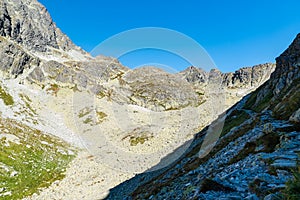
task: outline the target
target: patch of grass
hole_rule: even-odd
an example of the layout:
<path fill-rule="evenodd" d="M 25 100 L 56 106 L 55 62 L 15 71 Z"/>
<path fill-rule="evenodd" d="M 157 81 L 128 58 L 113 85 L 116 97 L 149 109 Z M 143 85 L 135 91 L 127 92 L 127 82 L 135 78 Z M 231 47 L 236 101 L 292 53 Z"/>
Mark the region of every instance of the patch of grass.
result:
<path fill-rule="evenodd" d="M 272 91 L 270 91 L 266 94 L 264 98 L 262 98 L 258 103 L 257 101 L 257 97 L 259 93 L 260 92 L 262 87 L 260 87 L 250 95 L 250 96 L 246 102 L 244 106 L 244 109 L 247 109 L 252 110 L 256 112 L 260 112 L 266 108 L 266 107 L 270 105 L 270 102 L 273 96 L 273 95 Z"/>
<path fill-rule="evenodd" d="M 244 109 L 248 109 L 249 110 L 253 109 L 254 104 L 255 105 L 258 93 L 260 89 L 258 87 L 258 89 L 251 93 L 250 96 L 245 103 L 243 107 Z"/>
<path fill-rule="evenodd" d="M 283 192 L 284 197 L 288 200 L 299 200 L 300 198 L 300 167 L 298 164 L 298 170 L 293 172 L 293 179 L 287 182 L 286 184 L 286 188 Z"/>
<path fill-rule="evenodd" d="M 50 186 L 53 181 L 64 179 L 66 168 L 74 156 L 69 153 L 69 150 L 72 150 L 69 145 L 55 137 L 44 134 L 40 131 L 29 127 L 12 120 L 4 119 L 0 119 L 0 133 L 7 133 L 0 141 L 0 199 L 11 199 L 9 200 L 21 199 L 34 193 L 38 193 L 41 188 Z M 8 138 L 14 138 L 14 141 Z"/>
<path fill-rule="evenodd" d="M 290 116 L 300 108 L 300 82 L 298 85 L 292 88 L 288 95 L 281 100 L 276 106 L 275 105 L 273 111 L 273 116 L 276 118 L 285 120 L 289 119 Z"/>
<path fill-rule="evenodd" d="M 98 99 L 99 97 L 100 99 L 105 97 L 106 96 L 105 92 L 101 91 L 97 94 Z"/>
<path fill-rule="evenodd" d="M 37 114 L 35 108 L 34 110 L 30 104 L 31 102 L 32 104 L 32 101 L 27 95 L 23 94 L 19 94 L 20 98 L 22 99 L 25 104 L 26 108 L 28 108 L 32 113 L 33 114 L 37 115 L 35 114 Z"/>
<path fill-rule="evenodd" d="M 92 110 L 88 108 L 83 108 L 85 109 L 80 110 L 78 114 L 78 117 L 81 118 L 82 118 L 87 115 L 91 113 L 92 111 Z"/>
<path fill-rule="evenodd" d="M 4 90 L 5 89 L 0 86 L 0 97 L 3 101 L 5 105 L 10 106 L 14 104 L 14 101 L 12 96 Z"/>
<path fill-rule="evenodd" d="M 93 121 L 92 117 L 88 117 L 82 122 L 85 124 L 91 124 Z"/>
<path fill-rule="evenodd" d="M 255 142 L 247 142 L 242 150 L 234 157 L 230 160 L 228 164 L 232 164 L 237 162 L 245 158 L 251 154 L 255 153 L 264 152 L 269 153 L 274 152 L 276 145 L 280 143 L 280 137 L 277 133 L 273 132 L 270 133 L 265 135 L 264 135 L 261 137 Z M 263 145 L 263 148 L 260 150 L 256 151 L 256 147 L 261 146 L 259 145 Z"/>
<path fill-rule="evenodd" d="M 270 102 L 273 96 L 272 92 L 270 90 L 269 93 L 262 99 L 258 102 L 257 101 L 257 105 L 252 109 L 257 112 L 260 112 L 269 106 L 267 105 L 270 105 Z"/>
<path fill-rule="evenodd" d="M 131 136 L 129 140 L 131 146 L 137 146 L 139 144 L 143 144 L 148 140 L 151 138 L 151 137 L 144 135 L 140 136 L 137 137 Z"/>
<path fill-rule="evenodd" d="M 96 112 L 98 121 L 101 122 L 107 117 L 107 114 L 103 112 L 99 111 Z"/>
<path fill-rule="evenodd" d="M 260 185 L 265 181 L 263 181 L 260 179 L 257 178 L 255 179 L 251 182 L 249 183 L 248 187 L 251 192 L 254 193 L 260 197 L 265 196 L 267 195 L 264 190 L 263 192 L 260 188 Z"/>
<path fill-rule="evenodd" d="M 53 95 L 57 96 L 57 95 L 59 91 L 59 86 L 56 84 L 51 84 L 49 88 L 46 90 L 52 92 Z"/>
<path fill-rule="evenodd" d="M 246 113 L 247 112 L 240 110 L 242 111 L 234 110 L 225 120 L 223 129 L 221 135 L 222 136 L 223 136 L 228 133 L 231 129 L 238 126 L 244 122 L 251 117 Z"/>

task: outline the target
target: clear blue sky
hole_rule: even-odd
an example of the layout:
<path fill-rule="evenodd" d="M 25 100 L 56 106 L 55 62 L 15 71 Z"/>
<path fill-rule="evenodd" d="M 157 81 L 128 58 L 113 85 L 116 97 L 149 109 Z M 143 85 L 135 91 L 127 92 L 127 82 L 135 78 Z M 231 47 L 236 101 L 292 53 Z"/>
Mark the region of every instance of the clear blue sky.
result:
<path fill-rule="evenodd" d="M 275 58 L 286 49 L 300 30 L 300 0 L 253 0 L 249 1 L 237 0 L 233 1 L 197 0 L 153 0 L 149 1 L 133 0 L 59 0 L 40 0 L 40 2 L 46 6 L 57 25 L 72 39 L 74 43 L 80 46 L 85 50 L 89 52 L 101 42 L 113 35 L 129 29 L 141 27 L 162 27 L 172 29 L 188 35 L 202 45 L 207 51 L 215 62 L 218 68 L 223 71 L 232 71 L 244 66 L 251 66 L 257 64 L 268 62 L 275 62 Z M 124 59 L 125 65 L 138 65 L 134 60 L 134 55 L 128 59 Z M 173 66 L 180 71 L 187 66 Z M 141 52 L 137 54 L 141 57 Z M 149 62 L 152 60 L 147 60 L 144 62 Z"/>

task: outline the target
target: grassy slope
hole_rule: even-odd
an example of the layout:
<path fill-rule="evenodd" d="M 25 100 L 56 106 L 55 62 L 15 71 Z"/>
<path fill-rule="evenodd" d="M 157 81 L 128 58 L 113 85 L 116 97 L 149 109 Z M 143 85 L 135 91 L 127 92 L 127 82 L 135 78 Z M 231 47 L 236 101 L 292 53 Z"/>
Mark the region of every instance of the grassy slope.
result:
<path fill-rule="evenodd" d="M 68 151 L 71 148 L 65 143 L 56 138 L 44 134 L 38 130 L 33 129 L 27 126 L 20 124 L 15 121 L 0 118 L 0 188 L 0 199 L 19 199 L 31 195 L 36 192 L 42 187 L 46 187 L 56 180 L 62 179 L 67 166 L 74 156 L 69 154 Z"/>

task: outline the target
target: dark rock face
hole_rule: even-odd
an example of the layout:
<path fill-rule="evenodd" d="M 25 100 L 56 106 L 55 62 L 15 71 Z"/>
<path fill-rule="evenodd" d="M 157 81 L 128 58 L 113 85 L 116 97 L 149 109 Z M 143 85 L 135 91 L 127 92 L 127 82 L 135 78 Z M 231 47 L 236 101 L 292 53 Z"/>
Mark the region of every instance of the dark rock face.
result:
<path fill-rule="evenodd" d="M 191 83 L 203 83 L 207 82 L 208 78 L 208 73 L 201 69 L 193 66 L 192 66 L 190 67 L 189 67 L 183 71 L 179 73 L 180 76 L 188 82 Z"/>
<path fill-rule="evenodd" d="M 277 64 L 277 67 L 275 71 L 272 75 L 271 77 L 272 79 L 271 83 L 276 87 L 272 88 L 274 89 L 274 94 L 277 95 L 284 89 L 287 88 L 292 85 L 293 82 L 298 80 L 300 77 L 300 34 L 298 34 L 296 38 L 286 51 L 279 56 L 276 60 Z"/>
<path fill-rule="evenodd" d="M 39 59 L 32 56 L 25 52 L 22 48 L 17 46 L 13 43 L 6 40 L 0 38 L 0 68 L 5 74 L 5 76 L 10 77 L 15 77 L 20 74 L 22 74 L 25 69 L 29 69 L 31 66 L 35 66 L 39 64 Z"/>
<path fill-rule="evenodd" d="M 6 37 L 26 47 L 27 49 L 42 52 L 44 52 L 51 48 L 61 49 L 66 51 L 73 48 L 77 48 L 69 39 L 66 35 L 62 34 L 60 30 L 56 27 L 51 18 L 45 7 L 36 1 L 26 0 L 2 0 L 0 3 L 0 36 Z"/>

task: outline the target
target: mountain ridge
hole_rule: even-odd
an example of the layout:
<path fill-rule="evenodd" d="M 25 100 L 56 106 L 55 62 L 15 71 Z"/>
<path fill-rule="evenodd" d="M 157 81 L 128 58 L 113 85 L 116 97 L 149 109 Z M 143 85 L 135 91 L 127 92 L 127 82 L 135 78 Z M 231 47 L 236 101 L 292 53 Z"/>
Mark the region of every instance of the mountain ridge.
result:
<path fill-rule="evenodd" d="M 20 195 L 29 199 L 57 199 L 61 198 L 78 199 L 101 199 L 108 194 L 108 190 L 127 180 L 131 188 L 123 190 L 118 187 L 112 190 L 109 198 L 122 198 L 122 195 L 130 195 L 134 198 L 144 198 L 159 194 L 161 198 L 174 198 L 167 194 L 178 189 L 187 198 L 192 196 L 191 192 L 199 192 L 202 181 L 219 184 L 217 188 L 223 190 L 239 185 L 230 181 L 230 176 L 226 177 L 225 173 L 232 173 L 233 166 L 222 166 L 224 159 L 241 161 L 240 157 L 244 158 L 244 145 L 253 151 L 253 141 L 259 140 L 262 145 L 273 136 L 276 143 L 284 141 L 263 125 L 257 125 L 258 136 L 250 130 L 258 122 L 268 124 L 284 133 L 285 126 L 297 130 L 291 123 L 299 123 L 298 85 L 295 77 L 299 77 L 298 65 L 299 43 L 298 37 L 287 51 L 277 61 L 278 66 L 284 65 L 283 69 L 275 69 L 275 64 L 269 63 L 239 69 L 231 73 L 223 73 L 217 69 L 207 72 L 195 67 L 190 67 L 176 74 L 171 74 L 157 68 L 149 67 L 130 69 L 124 66 L 115 58 L 100 56 L 94 58 L 78 47 L 64 34 L 56 26 L 46 8 L 35 0 L 3 0 L 0 4 L 0 82 L 0 114 L 6 123 L 1 123 L 0 141 L 5 145 L 0 147 L 9 152 L 22 141 L 21 149 L 29 149 L 33 146 L 31 140 L 22 142 L 24 135 L 37 132 L 49 136 L 49 140 L 37 140 L 38 145 L 33 147 L 38 156 L 36 161 L 28 154 L 23 157 L 16 155 L 23 163 L 43 163 L 44 156 L 40 154 L 46 145 L 54 165 L 60 164 L 59 157 L 67 158 L 61 167 L 57 178 L 52 167 L 49 173 L 44 173 L 47 168 L 43 166 L 43 173 L 51 175 L 50 182 L 47 176 L 38 177 L 38 173 L 32 173 L 25 166 L 24 171 L 12 170 L 15 166 L 8 156 L 3 159 L 4 165 L 0 161 L 0 167 L 9 169 L 5 178 L 17 182 L 25 174 L 31 174 L 31 180 L 38 179 L 34 188 L 22 188 L 16 193 L 16 188 L 0 185 L 0 197 L 8 195 Z M 226 118 L 224 129 L 221 134 L 225 139 L 217 142 L 218 151 L 214 150 L 210 156 L 217 155 L 215 159 L 209 161 L 208 157 L 201 159 L 195 154 L 200 150 L 203 138 L 209 129 L 205 127 L 215 120 L 232 105 L 233 107 L 225 113 Z M 173 171 L 169 168 L 165 171 L 156 171 L 150 176 L 141 174 L 130 180 L 135 175 L 167 163 L 172 159 L 168 155 L 177 155 L 183 142 L 187 144 L 198 131 L 192 144 L 175 165 Z M 224 180 L 195 177 L 200 173 L 214 175 L 218 167 L 225 170 L 222 176 Z M 270 149 L 275 150 L 275 166 L 280 165 L 280 153 L 272 143 Z M 285 163 L 294 166 L 295 154 L 284 149 L 292 159 Z M 262 171 L 263 167 L 255 154 L 252 158 L 256 162 L 260 173 L 266 175 Z M 281 136 L 292 146 L 294 136 Z M 59 150 L 55 149 L 56 139 L 66 146 Z M 241 162 L 246 170 L 252 169 L 248 162 Z M 233 149 L 223 148 L 234 139 Z M 244 176 L 238 176 L 242 184 L 247 183 Z M 14 123 L 19 125 L 20 129 L 9 129 Z M 240 192 L 246 194 L 246 186 L 242 185 Z M 264 146 L 259 146 L 257 151 L 267 151 Z M 265 109 L 272 110 L 272 115 L 267 111 L 258 116 Z M 48 186 L 40 189 L 39 184 Z M 211 193 L 207 197 L 216 198 Z M 269 180 L 268 184 L 277 184 Z M 191 173 L 193 179 L 189 182 Z M 272 80 L 267 82 L 270 76 Z M 250 131 L 244 134 L 244 130 Z M 282 178 L 280 184 L 284 182 Z"/>
<path fill-rule="evenodd" d="M 299 149 L 300 145 L 299 112 L 300 103 L 299 98 L 299 78 L 300 34 L 298 34 L 291 45 L 277 59 L 276 68 L 270 79 L 256 90 L 245 97 L 226 112 L 226 119 L 220 139 L 210 153 L 204 157 L 199 157 L 198 153 L 203 142 L 203 138 L 208 131 L 207 127 L 195 136 L 191 146 L 182 157 L 166 168 L 153 173 L 151 172 L 140 174 L 111 190 L 107 199 L 119 199 L 122 195 L 132 199 L 214 199 L 218 198 L 233 199 L 270 199 L 299 198 L 299 192 L 287 189 L 289 185 L 284 185 L 290 180 L 298 181 L 297 177 L 294 180 L 291 170 L 299 170 Z"/>

